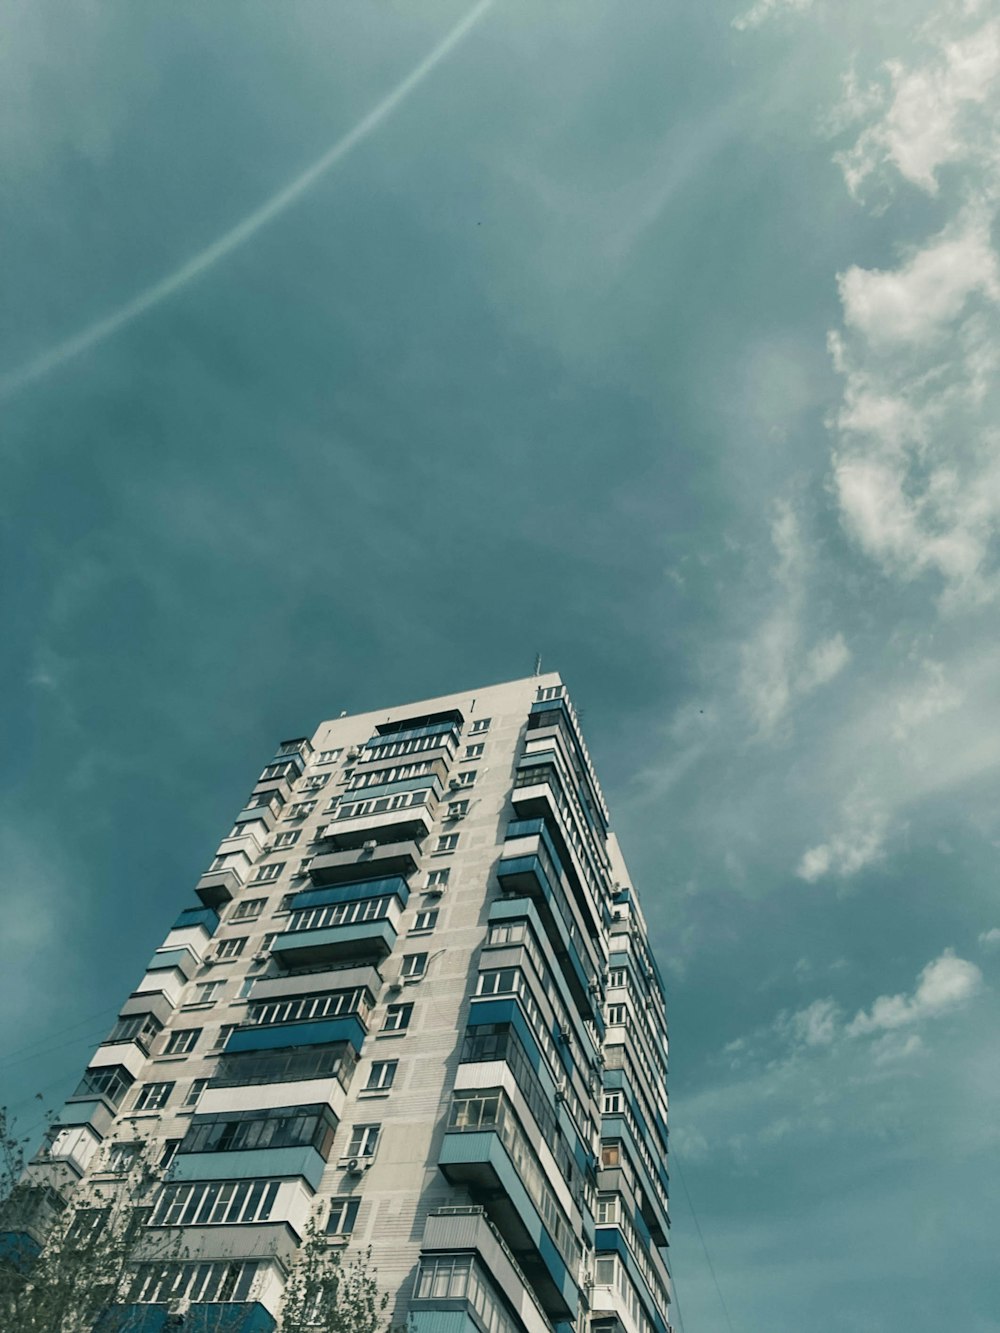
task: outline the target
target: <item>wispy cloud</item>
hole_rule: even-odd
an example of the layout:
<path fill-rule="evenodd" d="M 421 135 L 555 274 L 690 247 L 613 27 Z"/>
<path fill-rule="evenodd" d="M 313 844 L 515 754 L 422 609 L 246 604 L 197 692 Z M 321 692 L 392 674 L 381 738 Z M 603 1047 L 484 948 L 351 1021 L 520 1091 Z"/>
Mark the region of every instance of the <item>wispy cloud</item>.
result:
<path fill-rule="evenodd" d="M 808 576 L 814 559 L 802 534 L 799 519 L 789 502 L 778 503 L 770 529 L 776 560 L 773 572 L 774 604 L 742 648 L 740 690 L 758 737 L 770 737 L 795 703 L 831 681 L 848 663 L 851 655 L 841 632 L 819 640 L 808 647 L 805 620 Z"/>
<path fill-rule="evenodd" d="M 750 9 L 733 19 L 732 26 L 738 30 L 746 30 L 755 28 L 783 14 L 805 11 L 811 7 L 813 0 L 758 0 Z"/>
<path fill-rule="evenodd" d="M 861 790 L 852 795 L 843 805 L 841 827 L 822 842 L 808 849 L 802 856 L 796 870 L 798 876 L 810 883 L 828 875 L 848 878 L 881 859 L 889 825 L 888 814 L 882 802 Z"/>

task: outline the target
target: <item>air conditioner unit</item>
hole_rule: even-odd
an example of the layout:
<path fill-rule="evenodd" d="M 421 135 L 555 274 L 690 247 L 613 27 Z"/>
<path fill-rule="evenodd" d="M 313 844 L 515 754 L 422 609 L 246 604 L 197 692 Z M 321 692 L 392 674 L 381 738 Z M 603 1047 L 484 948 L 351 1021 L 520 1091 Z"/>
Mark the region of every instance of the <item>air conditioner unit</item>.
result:
<path fill-rule="evenodd" d="M 564 1044 L 569 1044 L 571 1037 L 571 1029 L 567 1026 L 560 1027 L 559 1036 L 560 1042 Z"/>
<path fill-rule="evenodd" d="M 218 955 L 213 951 L 211 951 L 202 956 L 202 966 L 212 966 L 218 959 Z"/>
<path fill-rule="evenodd" d="M 561 1081 L 557 1086 L 555 1090 L 555 1099 L 556 1103 L 560 1103 L 565 1102 L 567 1094 L 565 1081 Z"/>
<path fill-rule="evenodd" d="M 362 850 L 366 852 L 373 852 L 377 847 L 379 843 L 375 840 L 367 840 L 362 845 Z"/>
<path fill-rule="evenodd" d="M 449 790 L 455 791 L 460 790 L 466 785 L 463 781 L 456 777 L 454 777 L 449 780 Z"/>
<path fill-rule="evenodd" d="M 360 746 L 353 746 L 348 748 L 346 757 L 349 759 L 357 759 L 361 756 L 362 750 Z"/>
<path fill-rule="evenodd" d="M 347 1160 L 345 1164 L 345 1169 L 348 1174 L 357 1175 L 362 1174 L 368 1170 L 372 1164 L 372 1158 L 361 1158 L 355 1157 Z"/>
<path fill-rule="evenodd" d="M 398 980 L 393 980 L 386 983 L 386 995 L 394 995 L 400 993 L 403 988 L 402 982 Z"/>
<path fill-rule="evenodd" d="M 253 955 L 253 962 L 258 963 L 263 963 L 269 960 L 270 956 L 269 952 L 265 951 L 259 951 Z"/>
<path fill-rule="evenodd" d="M 424 891 L 428 896 L 439 897 L 444 895 L 446 887 L 444 884 L 431 884 L 433 885 L 428 885 Z"/>
<path fill-rule="evenodd" d="M 599 984 L 595 981 L 588 982 L 588 990 L 589 994 L 596 996 L 600 995 L 601 991 Z"/>

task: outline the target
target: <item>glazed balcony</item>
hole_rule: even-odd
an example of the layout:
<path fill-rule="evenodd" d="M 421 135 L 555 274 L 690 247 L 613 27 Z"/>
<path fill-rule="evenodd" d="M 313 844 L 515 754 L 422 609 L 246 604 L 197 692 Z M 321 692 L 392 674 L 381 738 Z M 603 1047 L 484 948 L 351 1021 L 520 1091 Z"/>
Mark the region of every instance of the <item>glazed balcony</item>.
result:
<path fill-rule="evenodd" d="M 393 795 L 341 801 L 331 822 L 324 827 L 323 835 L 334 850 L 358 849 L 368 842 L 383 844 L 411 841 L 419 843 L 431 832 L 437 799 L 427 788 Z"/>
<path fill-rule="evenodd" d="M 309 867 L 310 878 L 315 885 L 332 885 L 395 876 L 407 877 L 416 870 L 420 849 L 415 841 L 378 843 L 373 849 L 354 848 L 315 855 Z"/>

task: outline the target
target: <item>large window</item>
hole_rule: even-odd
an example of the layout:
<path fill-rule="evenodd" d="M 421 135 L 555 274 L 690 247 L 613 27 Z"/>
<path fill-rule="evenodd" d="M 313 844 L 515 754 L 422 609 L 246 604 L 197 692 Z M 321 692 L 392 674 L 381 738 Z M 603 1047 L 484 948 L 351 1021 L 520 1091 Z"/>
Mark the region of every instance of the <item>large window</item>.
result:
<path fill-rule="evenodd" d="M 187 1182 L 164 1185 L 154 1206 L 149 1226 L 224 1225 L 268 1221 L 278 1194 L 279 1182 L 275 1180 L 240 1180 L 235 1181 Z"/>
<path fill-rule="evenodd" d="M 256 1025 L 271 1025 L 313 1020 L 334 1017 L 344 1014 L 359 1014 L 366 1018 L 373 1002 L 371 994 L 364 986 L 348 990 L 328 992 L 263 1001 L 253 1002 L 249 1006 L 247 1018 L 248 1023 Z"/>
<path fill-rule="evenodd" d="M 231 921 L 238 922 L 254 920 L 262 914 L 267 902 L 265 897 L 243 899 L 236 904 L 231 915 Z"/>
<path fill-rule="evenodd" d="M 106 1066 L 98 1068 L 88 1069 L 74 1092 L 74 1097 L 101 1096 L 115 1106 L 119 1105 L 122 1099 L 135 1080 L 132 1074 L 123 1066 Z"/>
<path fill-rule="evenodd" d="M 381 897 L 330 904 L 324 906 L 302 909 L 292 912 L 288 929 L 292 932 L 353 924 L 383 919 L 387 916 L 390 904 L 396 901 L 394 894 Z"/>
<path fill-rule="evenodd" d="M 259 1267 L 258 1262 L 222 1262 L 140 1264 L 135 1267 L 132 1286 L 127 1298 L 130 1303 L 166 1304 L 183 1299 L 193 1302 L 244 1302 L 249 1299 L 251 1287 Z"/>
<path fill-rule="evenodd" d="M 471 1254 L 436 1254 L 422 1257 L 413 1296 L 414 1301 L 432 1303 L 443 1300 L 467 1300 L 480 1317 L 483 1326 L 491 1333 L 522 1333 L 524 1325 L 511 1314 L 486 1272 Z"/>
<path fill-rule="evenodd" d="M 344 1041 L 320 1046 L 289 1047 L 263 1052 L 241 1052 L 224 1055 L 220 1058 L 216 1074 L 210 1083 L 214 1087 L 243 1086 L 301 1080 L 336 1076 L 345 1088 L 348 1083 L 356 1061 L 352 1047 Z"/>
<path fill-rule="evenodd" d="M 315 1148 L 324 1159 L 328 1159 L 338 1121 L 327 1106 L 308 1105 L 267 1110 L 233 1111 L 195 1117 L 178 1150 L 182 1154 L 307 1146 Z"/>
<path fill-rule="evenodd" d="M 107 1039 L 107 1044 L 135 1041 L 148 1050 L 149 1046 L 162 1029 L 162 1024 L 151 1012 L 119 1018 Z"/>

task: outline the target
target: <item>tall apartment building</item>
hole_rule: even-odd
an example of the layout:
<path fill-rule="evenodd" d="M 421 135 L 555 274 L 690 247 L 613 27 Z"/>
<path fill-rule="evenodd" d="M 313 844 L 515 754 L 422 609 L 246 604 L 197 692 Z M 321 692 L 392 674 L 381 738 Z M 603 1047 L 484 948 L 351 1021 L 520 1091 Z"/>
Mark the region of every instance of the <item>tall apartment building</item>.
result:
<path fill-rule="evenodd" d="M 126 1296 L 132 1327 L 162 1328 L 166 1312 L 228 1305 L 245 1333 L 274 1329 L 282 1286 L 311 1218 L 332 1245 L 367 1249 L 394 1318 L 419 1333 L 669 1333 L 666 1035 L 663 986 L 573 706 L 558 676 L 552 674 L 322 723 L 312 737 L 281 742 L 184 907 L 60 1115 L 51 1143 L 29 1170 L 66 1198 L 85 1181 L 113 1181 L 142 1151 L 170 1165 L 149 1199 L 148 1232 L 181 1237 L 183 1257 L 139 1263 Z"/>

